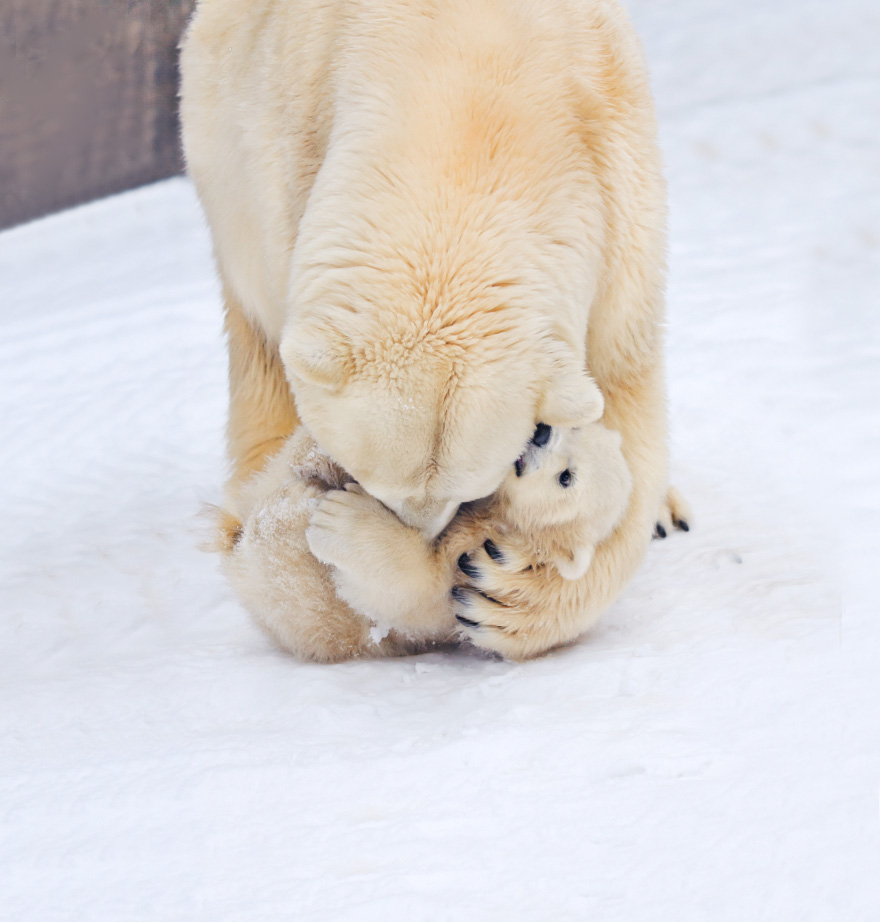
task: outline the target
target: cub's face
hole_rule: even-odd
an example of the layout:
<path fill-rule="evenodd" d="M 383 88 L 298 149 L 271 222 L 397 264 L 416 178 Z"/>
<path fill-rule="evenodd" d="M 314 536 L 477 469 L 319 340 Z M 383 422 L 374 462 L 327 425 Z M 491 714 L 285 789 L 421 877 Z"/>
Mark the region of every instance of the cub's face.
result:
<path fill-rule="evenodd" d="M 595 489 L 602 475 L 590 451 L 590 438 L 597 427 L 560 428 L 541 423 L 536 428 L 532 438 L 503 481 L 499 494 L 505 499 L 512 519 L 523 529 L 542 528 L 569 523 L 581 515 L 589 498 L 589 491 Z"/>
<path fill-rule="evenodd" d="M 579 579 L 589 567 L 596 544 L 608 536 L 625 513 L 631 490 L 631 476 L 622 452 L 620 434 L 598 423 L 577 427 L 562 428 L 539 424 L 526 448 L 504 480 L 499 490 L 499 496 L 505 504 L 507 516 L 513 525 L 526 534 L 549 529 L 555 532 L 550 561 L 565 579 Z"/>

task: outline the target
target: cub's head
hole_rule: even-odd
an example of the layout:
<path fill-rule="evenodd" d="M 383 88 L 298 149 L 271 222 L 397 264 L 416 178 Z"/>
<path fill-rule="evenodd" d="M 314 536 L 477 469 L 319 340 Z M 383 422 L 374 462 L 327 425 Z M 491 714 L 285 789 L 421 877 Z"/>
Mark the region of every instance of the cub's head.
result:
<path fill-rule="evenodd" d="M 566 579 L 579 579 L 589 567 L 596 544 L 608 536 L 623 516 L 631 489 L 631 476 L 622 454 L 620 435 L 598 423 L 572 428 L 554 427 L 542 422 L 536 428 L 526 449 L 517 459 L 499 489 L 498 495 L 509 523 L 530 539 Z"/>
<path fill-rule="evenodd" d="M 406 523 L 433 540 L 450 521 L 460 504 L 493 494 L 541 421 L 556 427 L 571 427 L 600 418 L 602 411 L 601 395 L 574 359 L 567 365 L 546 356 L 534 341 L 525 343 L 500 331 L 483 334 L 464 328 L 390 335 L 387 331 L 359 329 L 357 315 L 349 314 L 331 322 L 323 317 L 289 328 L 280 349 L 295 397 L 298 413 L 323 450 Z"/>

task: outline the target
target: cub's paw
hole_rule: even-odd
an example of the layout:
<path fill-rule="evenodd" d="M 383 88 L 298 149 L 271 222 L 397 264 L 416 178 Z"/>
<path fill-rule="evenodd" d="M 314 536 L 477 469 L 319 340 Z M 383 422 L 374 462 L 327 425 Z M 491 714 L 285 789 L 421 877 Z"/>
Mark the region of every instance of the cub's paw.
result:
<path fill-rule="evenodd" d="M 317 500 L 310 518 L 310 524 L 306 532 L 306 540 L 314 556 L 323 563 L 348 572 L 368 574 L 374 564 L 376 532 L 385 519 L 392 515 L 379 501 L 367 494 L 358 485 L 350 484 L 343 490 L 330 490 Z"/>
<path fill-rule="evenodd" d="M 547 567 L 535 567 L 523 549 L 511 543 L 488 540 L 479 549 L 460 556 L 458 564 L 460 582 L 451 590 L 452 609 L 461 634 L 477 646 L 516 661 L 544 652 L 561 641 L 557 620 L 544 603 L 547 598 L 547 582 L 551 577 Z"/>
<path fill-rule="evenodd" d="M 692 514 L 689 505 L 679 491 L 674 487 L 670 485 L 660 507 L 654 532 L 652 537 L 662 539 L 672 532 L 673 528 L 685 532 L 691 531 Z"/>

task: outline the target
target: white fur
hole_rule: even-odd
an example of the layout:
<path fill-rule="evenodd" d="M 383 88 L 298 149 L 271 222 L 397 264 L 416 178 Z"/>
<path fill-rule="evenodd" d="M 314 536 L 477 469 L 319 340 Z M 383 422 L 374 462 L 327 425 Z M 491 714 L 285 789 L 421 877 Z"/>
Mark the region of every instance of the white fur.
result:
<path fill-rule="evenodd" d="M 537 422 L 573 427 L 592 418 L 590 372 L 605 397 L 605 422 L 619 432 L 634 486 L 627 513 L 582 579 L 559 582 L 536 571 L 530 581 L 498 578 L 494 598 L 501 609 L 548 624 L 546 632 L 494 647 L 511 655 L 530 655 L 586 630 L 621 589 L 641 560 L 666 486 L 665 412 L 662 343 L 665 208 L 652 104 L 638 46 L 619 6 L 604 0 L 201 0 L 183 49 L 182 113 L 187 161 L 209 220 L 225 296 L 231 360 L 230 446 L 234 465 L 229 504 L 302 419 L 325 451 L 402 520 L 432 538 L 462 503 L 495 491 Z M 296 403 L 282 382 L 285 372 Z"/>

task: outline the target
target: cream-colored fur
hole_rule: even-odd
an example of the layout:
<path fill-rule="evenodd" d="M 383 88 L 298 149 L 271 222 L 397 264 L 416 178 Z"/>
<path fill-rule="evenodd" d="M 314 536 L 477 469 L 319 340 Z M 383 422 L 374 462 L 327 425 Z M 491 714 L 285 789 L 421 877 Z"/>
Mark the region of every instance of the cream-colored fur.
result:
<path fill-rule="evenodd" d="M 483 619 L 497 626 L 499 652 L 527 656 L 577 636 L 612 602 L 641 560 L 664 498 L 666 483 L 665 406 L 662 353 L 665 206 L 652 104 L 638 45 L 619 6 L 605 0 L 201 0 L 183 48 L 182 129 L 188 164 L 208 218 L 225 295 L 230 346 L 230 447 L 235 471 L 226 491 L 230 508 L 301 418 L 324 450 L 405 522 L 433 538 L 460 504 L 495 491 L 537 422 L 574 427 L 588 418 L 589 370 L 605 396 L 605 424 L 619 433 L 634 485 L 627 513 L 580 580 L 564 580 L 552 566 L 516 572 L 494 566 Z M 292 577 L 265 566 L 267 596 Z"/>
<path fill-rule="evenodd" d="M 464 507 L 436 542 L 428 542 L 415 530 L 406 525 L 357 485 L 326 493 L 314 507 L 306 537 L 315 557 L 332 566 L 338 596 L 382 628 L 415 641 L 449 632 L 452 615 L 472 642 L 516 659 L 529 654 L 516 639 L 509 643 L 501 626 L 481 617 L 481 605 L 497 571 L 510 574 L 548 570 L 564 580 L 580 580 L 588 570 L 598 544 L 607 538 L 625 513 L 631 489 L 631 476 L 620 449 L 620 436 L 598 423 L 557 433 L 546 447 L 529 446 L 515 471 L 513 467 L 495 496 Z M 567 475 L 569 487 L 559 480 Z"/>
<path fill-rule="evenodd" d="M 228 544 L 222 549 L 224 568 L 230 583 L 255 617 L 282 647 L 299 657 L 320 662 L 335 662 L 362 655 L 383 655 L 416 652 L 452 635 L 453 624 L 440 625 L 434 633 L 426 632 L 404 636 L 388 631 L 377 634 L 368 618 L 352 609 L 336 595 L 330 569 L 313 556 L 305 539 L 312 512 L 322 496 L 351 482 L 350 478 L 317 449 L 304 427 L 300 427 L 260 472 L 238 492 L 224 516 L 231 516 L 237 524 L 228 536 Z"/>
<path fill-rule="evenodd" d="M 355 484 L 345 472 L 320 450 L 302 426 L 240 494 L 233 514 L 240 523 L 224 558 L 227 576 L 263 625 L 287 650 L 307 659 L 334 661 L 356 655 L 413 652 L 450 639 L 458 629 L 476 644 L 495 649 L 491 629 L 467 617 L 477 590 L 453 585 L 465 578 L 478 586 L 482 577 L 478 557 L 518 572 L 527 567 L 552 567 L 566 579 L 580 579 L 588 568 L 597 544 L 607 538 L 626 510 L 632 480 L 620 449 L 620 436 L 596 422 L 578 429 L 555 432 L 546 446 L 529 445 L 494 497 L 464 506 L 437 541 L 430 542 Z M 495 542 L 505 539 L 506 559 Z"/>
<path fill-rule="evenodd" d="M 630 473 L 622 454 L 620 435 L 597 422 L 575 429 L 553 429 L 546 444 L 530 443 L 502 484 L 497 495 L 498 512 L 491 515 L 521 535 L 532 547 L 520 570 L 533 563 L 553 565 L 565 579 L 579 579 L 586 573 L 597 546 L 610 535 L 625 513 L 632 485 Z"/>

